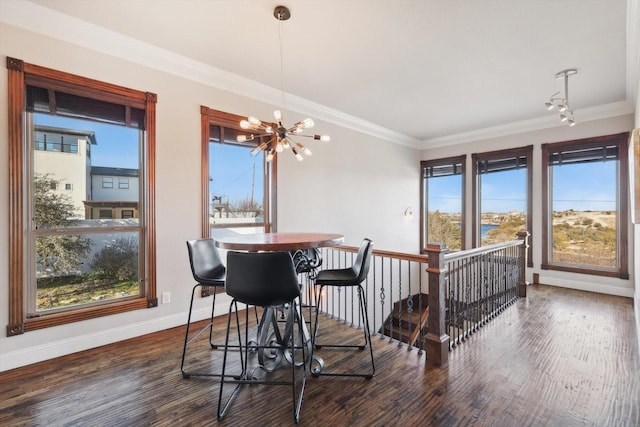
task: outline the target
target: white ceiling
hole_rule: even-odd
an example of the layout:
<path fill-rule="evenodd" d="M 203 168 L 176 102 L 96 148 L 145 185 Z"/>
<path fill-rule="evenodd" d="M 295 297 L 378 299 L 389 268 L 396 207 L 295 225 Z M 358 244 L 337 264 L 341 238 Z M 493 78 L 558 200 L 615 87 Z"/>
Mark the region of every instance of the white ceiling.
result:
<path fill-rule="evenodd" d="M 548 113 L 542 104 L 562 86 L 555 73 L 566 68 L 577 68 L 579 73 L 569 79 L 570 105 L 576 112 L 576 121 L 613 111 L 633 111 L 638 65 L 637 24 L 632 16 L 638 16 L 638 0 L 94 0 L 0 0 L 0 8 L 17 3 L 40 16 L 56 11 L 94 25 L 83 29 L 97 34 L 90 38 L 93 47 L 114 39 L 112 31 L 142 42 L 138 50 L 151 45 L 162 49 L 157 51 L 186 58 L 192 68 L 200 66 L 223 70 L 258 83 L 254 94 L 271 93 L 272 102 L 281 103 L 281 80 L 284 87 L 287 107 L 314 114 L 330 121 L 357 124 L 374 132 L 387 133 L 401 142 L 424 147 L 459 136 L 512 124 L 536 123 L 540 126 L 558 125 L 557 114 Z M 279 23 L 272 12 L 279 3 L 291 10 L 292 19 Z M 282 80 L 278 42 L 279 25 L 282 31 L 283 71 Z M 54 14 L 48 22 L 60 21 L 60 15 Z M 31 13 L 34 30 L 39 31 Z M 632 25 L 628 28 L 628 14 Z"/>

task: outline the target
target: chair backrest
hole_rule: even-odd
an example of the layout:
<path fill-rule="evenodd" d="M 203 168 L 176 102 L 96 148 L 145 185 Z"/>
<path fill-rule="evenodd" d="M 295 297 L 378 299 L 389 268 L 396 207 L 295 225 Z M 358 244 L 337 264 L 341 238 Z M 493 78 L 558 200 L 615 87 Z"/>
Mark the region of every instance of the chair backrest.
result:
<path fill-rule="evenodd" d="M 206 239 L 191 240 L 187 241 L 187 245 L 192 273 L 195 280 L 199 283 L 212 286 L 220 286 L 224 285 L 226 269 L 222 262 L 217 248 L 213 239 L 208 238 Z"/>
<path fill-rule="evenodd" d="M 356 276 L 355 283 L 359 283 L 363 282 L 366 278 L 368 274 L 370 266 L 372 256 L 373 246 L 373 241 L 367 238 L 364 238 L 360 245 L 358 253 L 353 265 L 352 268 Z"/>
<path fill-rule="evenodd" d="M 290 302 L 300 296 L 300 287 L 292 258 L 288 252 L 227 252 L 227 276 L 225 286 L 226 293 L 242 303 L 259 306 L 275 306 Z"/>

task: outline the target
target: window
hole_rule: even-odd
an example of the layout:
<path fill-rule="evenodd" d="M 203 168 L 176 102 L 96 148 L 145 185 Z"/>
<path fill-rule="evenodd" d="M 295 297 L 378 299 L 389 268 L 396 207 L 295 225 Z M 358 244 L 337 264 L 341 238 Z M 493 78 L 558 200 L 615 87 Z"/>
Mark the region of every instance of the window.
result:
<path fill-rule="evenodd" d="M 520 148 L 473 154 L 473 209 L 474 213 L 473 222 L 473 246 L 478 247 L 517 239 L 517 232 L 529 231 L 532 229 L 531 203 L 532 185 L 532 172 L 531 163 L 533 146 Z M 532 268 L 532 246 L 529 240 L 528 257 L 528 266 Z"/>
<path fill-rule="evenodd" d="M 464 248 L 464 202 L 465 162 L 466 156 L 448 158 L 425 161 L 421 162 L 421 247 L 423 251 L 428 243 L 445 243 L 450 250 L 460 250 Z"/>
<path fill-rule="evenodd" d="M 6 335 L 11 336 L 34 330 L 157 305 L 155 282 L 155 231 L 144 218 L 155 218 L 154 194 L 155 178 L 154 156 L 155 148 L 155 95 L 125 88 L 29 64 L 15 58 L 7 58 L 9 114 L 9 156 L 11 205 L 9 239 L 12 243 L 9 264 L 9 323 Z M 99 136 L 109 132 L 124 143 L 117 148 L 118 162 L 133 162 L 141 172 L 140 192 L 131 203 L 143 211 L 142 219 L 134 222 L 118 223 L 116 219 L 99 222 L 92 220 L 92 206 L 102 204 L 90 183 L 91 160 L 88 155 L 89 146 L 96 143 L 90 132 L 83 138 L 73 132 L 84 133 L 89 127 Z M 96 278 L 108 288 L 117 291 L 91 301 L 90 282 Z M 68 192 L 60 193 L 49 191 L 66 180 L 76 183 Z M 46 127 L 57 128 L 58 132 L 46 131 L 46 135 L 63 135 L 49 146 L 49 141 L 39 133 Z M 70 287 L 81 291 L 72 298 L 60 297 Z M 98 165 L 100 150 L 94 146 L 93 154 Z M 106 138 L 100 146 L 113 150 Z M 126 254 L 114 263 L 113 254 Z M 128 165 L 116 164 L 108 166 L 121 167 Z M 121 292 L 121 284 L 128 289 Z M 64 153 L 79 154 L 70 157 Z"/>
<path fill-rule="evenodd" d="M 129 179 L 127 178 L 118 178 L 118 188 L 121 189 L 128 189 L 129 187 Z"/>
<path fill-rule="evenodd" d="M 70 153 L 78 154 L 78 138 L 70 135 L 59 133 L 48 132 L 45 130 L 36 128 L 35 135 L 35 149 L 39 151 L 46 151 Z"/>
<path fill-rule="evenodd" d="M 134 211 L 129 209 L 125 209 L 121 211 L 121 217 L 124 219 L 129 218 L 133 218 L 134 216 Z"/>
<path fill-rule="evenodd" d="M 110 209 L 100 209 L 99 212 L 99 218 L 102 219 L 109 219 L 113 218 L 112 210 Z"/>
<path fill-rule="evenodd" d="M 627 227 L 628 215 L 628 133 L 542 145 L 543 189 L 543 230 L 548 231 L 542 234 L 544 247 L 542 268 L 617 277 L 628 279 Z"/>
<path fill-rule="evenodd" d="M 113 178 L 111 177 L 103 177 L 102 180 L 102 188 L 113 188 Z"/>
<path fill-rule="evenodd" d="M 73 189 L 72 184 L 70 183 L 66 183 L 65 186 L 65 190 L 70 191 Z"/>
<path fill-rule="evenodd" d="M 202 153 L 203 159 L 202 182 L 204 203 L 203 222 L 203 236 L 213 237 L 241 232 L 267 232 L 274 231 L 275 215 L 275 182 L 277 157 L 270 162 L 266 162 L 263 150 L 255 156 L 249 155 L 256 142 L 237 143 L 237 135 L 245 132 L 238 126 L 242 117 L 202 107 Z"/>

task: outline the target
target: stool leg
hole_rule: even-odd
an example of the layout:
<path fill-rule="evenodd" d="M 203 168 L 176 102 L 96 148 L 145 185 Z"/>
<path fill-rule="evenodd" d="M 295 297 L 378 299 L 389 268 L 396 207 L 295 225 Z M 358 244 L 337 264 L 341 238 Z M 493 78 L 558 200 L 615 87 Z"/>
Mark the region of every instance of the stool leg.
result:
<path fill-rule="evenodd" d="M 228 408 L 236 396 L 242 384 L 237 384 L 223 407 L 222 405 L 223 391 L 226 375 L 226 368 L 229 345 L 229 337 L 232 313 L 232 309 L 235 308 L 236 325 L 240 350 L 239 352 L 241 360 L 242 370 L 241 378 L 245 377 L 247 369 L 247 362 L 248 354 L 247 350 L 248 346 L 245 345 L 243 357 L 242 343 L 239 319 L 237 308 L 237 301 L 234 299 L 230 304 L 227 321 L 227 327 L 224 350 L 223 363 L 219 394 L 217 414 L 217 418 L 220 422 L 222 420 Z M 248 310 L 246 310 L 245 337 L 245 343 L 247 342 L 248 336 Z"/>
<path fill-rule="evenodd" d="M 214 318 L 215 304 L 217 291 L 216 293 L 214 288 L 211 315 L 210 325 L 209 342 L 212 349 L 218 349 L 219 346 L 213 343 L 213 336 Z"/>

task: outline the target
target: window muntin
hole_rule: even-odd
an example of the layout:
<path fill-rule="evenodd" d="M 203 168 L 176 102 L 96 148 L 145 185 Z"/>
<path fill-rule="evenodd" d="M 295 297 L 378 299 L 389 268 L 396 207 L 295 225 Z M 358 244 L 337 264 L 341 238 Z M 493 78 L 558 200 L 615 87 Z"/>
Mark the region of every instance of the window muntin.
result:
<path fill-rule="evenodd" d="M 628 278 L 627 243 L 627 191 L 628 187 L 627 144 L 627 133 L 615 135 L 543 145 L 542 150 L 543 166 L 545 211 L 543 213 L 544 229 L 549 231 L 543 234 L 544 251 L 542 268 L 581 272 Z"/>
<path fill-rule="evenodd" d="M 9 272 L 9 323 L 6 335 L 11 336 L 28 331 L 157 305 L 155 286 L 155 251 L 149 251 L 150 244 L 155 243 L 155 231 L 144 222 L 130 223 L 126 226 L 91 227 L 85 220 L 90 217 L 86 208 L 84 212 L 70 200 L 68 204 L 71 208 L 54 219 L 44 216 L 35 219 L 37 180 L 55 171 L 58 161 L 43 160 L 42 156 L 49 155 L 81 154 L 82 139 L 71 134 L 67 140 L 62 138 L 59 151 L 43 150 L 44 146 L 36 142 L 36 116 L 60 118 L 64 116 L 74 120 L 87 120 L 136 128 L 136 135 L 142 132 L 143 137 L 136 138 L 136 147 L 140 148 L 145 143 L 144 158 L 139 158 L 139 167 L 145 179 L 140 192 L 146 194 L 142 217 L 151 219 L 155 215 L 154 194 L 155 170 L 153 166 L 155 149 L 155 94 L 137 91 L 37 66 L 12 58 L 7 58 L 9 113 L 9 166 L 11 195 L 9 240 L 13 243 L 9 263 L 12 267 Z M 38 254 L 37 248 L 53 237 L 60 237 L 63 242 L 76 242 L 75 255 L 82 256 L 89 241 L 96 242 L 108 235 L 122 234 L 129 243 L 136 242 L 138 253 L 134 258 L 139 276 L 135 283 L 139 291 L 129 298 L 114 300 L 115 306 L 109 301 L 92 302 L 86 310 L 82 304 L 67 308 L 56 308 L 38 312 L 36 266 L 61 260 L 55 257 L 44 260 L 47 255 Z M 48 178 L 55 183 L 42 185 L 43 193 L 64 192 L 56 176 Z M 75 181 L 70 192 L 85 191 L 88 186 Z M 78 149 L 65 147 L 73 147 L 73 138 L 77 141 Z M 86 142 L 88 148 L 91 144 L 91 134 Z M 71 256 L 66 259 L 78 266 Z M 75 307 L 83 307 L 79 312 Z"/>
<path fill-rule="evenodd" d="M 421 184 L 422 188 L 421 195 L 422 212 L 421 225 L 421 248 L 424 249 L 428 243 L 445 243 L 450 250 L 460 250 L 464 248 L 464 193 L 465 171 L 465 156 L 433 160 L 421 162 L 422 179 Z"/>

